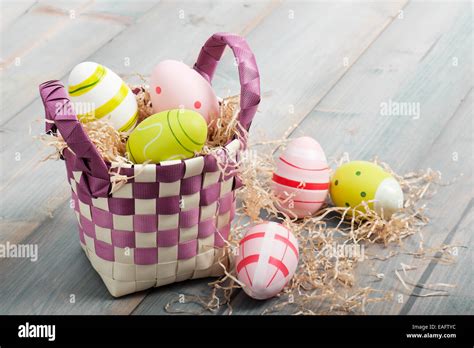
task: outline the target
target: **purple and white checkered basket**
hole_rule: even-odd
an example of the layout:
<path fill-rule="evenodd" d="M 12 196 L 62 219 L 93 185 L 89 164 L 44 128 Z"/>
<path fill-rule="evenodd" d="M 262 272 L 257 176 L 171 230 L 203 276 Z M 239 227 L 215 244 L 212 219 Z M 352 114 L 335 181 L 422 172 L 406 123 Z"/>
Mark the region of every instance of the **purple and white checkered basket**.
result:
<path fill-rule="evenodd" d="M 116 192 L 111 193 L 110 172 L 117 170 L 103 160 L 83 129 L 72 108 L 66 90 L 60 81 L 55 80 L 40 84 L 40 93 L 45 107 L 47 132 L 54 134 L 58 131 L 69 146 L 63 153 L 78 222 L 81 245 L 95 270 L 99 273 L 110 293 L 116 297 L 142 290 L 188 279 L 222 275 L 223 271 L 217 260 L 223 257 L 224 241 L 228 236 L 235 211 L 235 190 L 241 185 L 235 170 L 235 164 L 242 142 L 235 138 L 226 145 L 220 159 L 227 164 L 223 172 L 214 156 L 202 156 L 180 161 L 167 161 L 157 164 L 135 165 L 120 169 L 120 173 L 132 178 Z M 210 83 L 215 69 L 227 45 L 231 48 L 237 60 L 241 87 L 239 121 L 242 127 L 248 130 L 260 101 L 260 86 L 258 69 L 252 52 L 244 39 L 233 34 L 216 33 L 204 44 L 194 68 Z"/>

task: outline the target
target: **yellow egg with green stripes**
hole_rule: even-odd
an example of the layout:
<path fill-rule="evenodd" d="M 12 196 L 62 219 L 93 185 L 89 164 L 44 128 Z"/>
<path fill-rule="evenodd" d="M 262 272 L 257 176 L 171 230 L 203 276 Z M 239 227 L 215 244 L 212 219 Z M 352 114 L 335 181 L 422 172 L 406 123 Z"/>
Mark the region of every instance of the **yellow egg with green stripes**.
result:
<path fill-rule="evenodd" d="M 157 163 L 167 160 L 179 160 L 193 157 L 195 153 L 200 151 L 205 143 L 207 138 L 207 123 L 203 116 L 195 111 L 183 109 L 174 109 L 161 112 L 150 116 L 143 120 L 131 133 L 126 146 L 129 159 L 136 164 L 146 162 Z"/>
<path fill-rule="evenodd" d="M 75 66 L 69 75 L 68 84 L 68 92 L 78 118 L 82 123 L 86 123 L 99 119 L 108 119 L 114 128 L 120 131 L 126 132 L 132 130 L 136 124 L 138 117 L 138 108 L 135 96 L 131 90 L 119 76 L 105 66 L 92 62 L 84 62 Z"/>
<path fill-rule="evenodd" d="M 387 172 L 379 166 L 371 162 L 363 161 L 352 161 L 342 165 L 336 169 L 331 178 L 330 183 L 330 192 L 331 198 L 335 206 L 356 208 L 356 212 L 365 212 L 362 202 L 367 202 L 369 207 L 385 218 L 390 218 L 393 213 L 400 209 L 403 205 L 403 192 L 398 182 Z"/>

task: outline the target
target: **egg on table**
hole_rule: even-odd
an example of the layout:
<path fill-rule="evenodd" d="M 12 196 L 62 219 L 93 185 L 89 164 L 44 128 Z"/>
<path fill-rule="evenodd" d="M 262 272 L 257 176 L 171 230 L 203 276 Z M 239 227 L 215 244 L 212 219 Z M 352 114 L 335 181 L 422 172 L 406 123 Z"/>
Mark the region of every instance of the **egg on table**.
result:
<path fill-rule="evenodd" d="M 130 89 L 120 77 L 108 68 L 100 64 L 93 62 L 82 62 L 74 67 L 69 76 L 68 83 L 68 92 L 75 111 L 79 120 L 84 123 L 100 119 L 107 118 L 115 129 L 125 132 L 130 131 L 136 124 L 138 117 L 138 108 L 135 96 Z"/>
<path fill-rule="evenodd" d="M 131 161 L 138 164 L 147 161 L 153 163 L 157 163 L 167 160 L 179 160 L 193 157 L 195 153 L 200 151 L 205 143 L 207 138 L 207 124 L 203 117 L 198 113 L 192 110 L 187 110 L 175 109 L 158 113 L 150 116 L 145 119 L 131 132 L 126 145 L 127 152 Z"/>
<path fill-rule="evenodd" d="M 326 199 L 329 187 L 329 170 L 325 154 L 319 143 L 314 139 L 310 137 L 299 137 L 291 141 L 276 162 L 276 169 L 272 178 L 272 186 L 275 193 L 279 200 L 279 209 L 292 217 L 300 218 L 314 214 L 322 205 Z"/>
<path fill-rule="evenodd" d="M 156 65 L 151 74 L 150 83 L 150 96 L 154 112 L 157 113 L 165 110 L 182 108 L 195 111 L 201 114 L 208 123 L 219 115 L 219 104 L 216 96 L 211 86 L 198 72 L 181 62 L 173 60 L 165 60 Z"/>
<path fill-rule="evenodd" d="M 239 251 L 235 259 L 235 264 L 238 280 L 244 284 L 243 290 L 251 297 L 257 299 L 266 299 L 275 296 L 283 289 L 293 276 L 297 267 L 299 257 L 298 242 L 292 232 L 281 224 L 274 222 L 267 222 L 252 227 L 245 235 L 239 243 Z"/>
<path fill-rule="evenodd" d="M 364 212 L 365 210 L 361 203 L 371 201 L 368 205 L 380 215 L 387 219 L 391 217 L 393 213 L 403 207 L 403 192 L 398 182 L 387 172 L 379 166 L 373 163 L 365 161 L 352 161 L 339 166 L 331 178 L 330 192 L 331 198 L 334 204 L 339 207 L 357 207 L 356 211 Z"/>

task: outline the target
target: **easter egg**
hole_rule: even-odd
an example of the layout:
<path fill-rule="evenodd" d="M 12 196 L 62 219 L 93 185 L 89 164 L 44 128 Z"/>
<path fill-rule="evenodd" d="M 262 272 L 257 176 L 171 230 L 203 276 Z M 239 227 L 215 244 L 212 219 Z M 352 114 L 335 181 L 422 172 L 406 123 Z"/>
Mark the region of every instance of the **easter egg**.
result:
<path fill-rule="evenodd" d="M 152 115 L 143 120 L 131 133 L 127 141 L 126 147 L 130 160 L 135 163 L 142 163 L 148 160 L 155 163 L 167 160 L 176 160 L 190 158 L 201 150 L 207 138 L 207 124 L 203 117 L 197 112 L 190 110 L 173 109 Z"/>
<path fill-rule="evenodd" d="M 219 106 L 217 98 L 211 86 L 199 73 L 182 62 L 171 60 L 165 60 L 156 65 L 152 72 L 150 80 L 150 96 L 154 112 L 159 112 L 171 109 L 183 109 L 193 110 L 201 114 L 205 119 L 207 123 L 219 115 Z"/>
<path fill-rule="evenodd" d="M 329 187 L 329 170 L 325 154 L 319 143 L 311 137 L 301 137 L 292 140 L 288 145 L 276 162 L 276 169 L 272 178 L 272 185 L 274 192 L 279 199 L 279 206 L 280 210 L 286 213 L 291 217 L 296 217 L 301 218 L 315 213 L 323 204 L 327 195 Z"/>
<path fill-rule="evenodd" d="M 235 264 L 238 280 L 245 285 L 243 289 L 250 297 L 257 299 L 265 299 L 270 298 L 276 295 L 283 289 L 293 276 L 297 267 L 299 257 L 298 244 L 297 240 L 291 231 L 279 223 L 271 222 L 268 222 L 252 227 L 245 235 L 240 242 L 239 247 L 239 252 L 235 259 Z"/>
<path fill-rule="evenodd" d="M 400 209 L 403 205 L 403 193 L 399 184 L 391 175 L 379 166 L 373 163 L 365 161 L 353 161 L 341 165 L 334 173 L 331 178 L 330 192 L 331 198 L 334 204 L 339 207 L 357 207 L 356 211 L 364 212 L 365 208 L 361 204 L 363 201 L 368 202 L 369 207 L 385 218 L 390 218 L 393 213 Z"/>
<path fill-rule="evenodd" d="M 68 84 L 68 92 L 75 111 L 79 120 L 84 123 L 99 119 L 107 118 L 115 129 L 125 132 L 131 130 L 136 124 L 138 117 L 138 109 L 135 97 L 131 90 L 119 76 L 105 66 L 92 62 L 84 62 L 75 66 L 69 75 Z"/>

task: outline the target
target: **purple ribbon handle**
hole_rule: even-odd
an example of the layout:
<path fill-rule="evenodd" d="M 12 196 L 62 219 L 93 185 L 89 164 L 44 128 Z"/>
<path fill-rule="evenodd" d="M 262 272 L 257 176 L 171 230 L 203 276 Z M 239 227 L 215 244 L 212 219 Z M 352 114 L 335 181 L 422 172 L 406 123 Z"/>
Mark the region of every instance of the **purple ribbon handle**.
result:
<path fill-rule="evenodd" d="M 238 64 L 239 76 L 241 86 L 240 97 L 240 112 L 238 116 L 240 124 L 248 131 L 261 99 L 260 96 L 260 78 L 258 69 L 255 58 L 245 39 L 237 35 L 228 33 L 216 33 L 209 38 L 204 45 L 193 68 L 198 72 L 210 83 L 211 83 L 215 70 L 226 46 L 231 48 Z"/>

